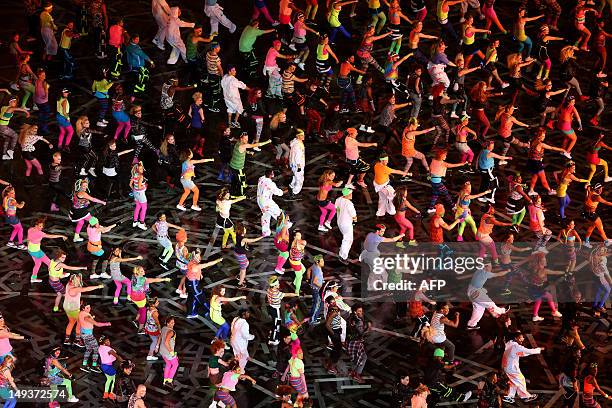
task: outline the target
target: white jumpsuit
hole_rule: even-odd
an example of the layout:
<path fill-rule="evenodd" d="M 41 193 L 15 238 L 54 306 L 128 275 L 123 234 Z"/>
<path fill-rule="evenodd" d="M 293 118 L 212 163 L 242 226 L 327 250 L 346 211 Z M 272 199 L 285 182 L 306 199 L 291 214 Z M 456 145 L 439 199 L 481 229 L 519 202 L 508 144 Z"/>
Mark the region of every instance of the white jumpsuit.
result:
<path fill-rule="evenodd" d="M 304 143 L 296 138 L 290 142 L 289 164 L 293 173 L 293 177 L 290 186 L 294 195 L 298 195 L 302 188 L 304 180 L 305 154 L 305 150 Z"/>
<path fill-rule="evenodd" d="M 223 12 L 223 8 L 218 4 L 217 0 L 205 0 L 205 5 L 204 10 L 205 14 L 209 17 L 210 21 L 210 26 L 211 28 L 210 33 L 218 33 L 218 27 L 219 23 L 229 29 L 230 33 L 235 33 L 237 26 L 232 22 L 225 16 Z"/>
<path fill-rule="evenodd" d="M 257 197 L 257 201 L 262 213 L 261 219 L 262 231 L 262 236 L 268 236 L 271 234 L 270 227 L 270 222 L 271 218 L 276 219 L 281 214 L 281 210 L 278 205 L 274 202 L 273 197 L 274 195 L 281 196 L 283 195 L 283 191 L 277 187 L 275 183 L 269 178 L 263 176 L 258 179 Z"/>
<path fill-rule="evenodd" d="M 517 393 L 520 398 L 527 398 L 531 396 L 527 389 L 526 381 L 524 376 L 520 370 L 519 361 L 520 357 L 536 354 L 540 354 L 541 350 L 540 348 L 529 349 L 521 345 L 515 341 L 513 340 L 506 343 L 505 350 L 502 359 L 502 366 L 510 381 L 508 397 L 514 398 Z"/>
<path fill-rule="evenodd" d="M 338 197 L 335 202 L 335 204 L 337 211 L 337 224 L 342 235 L 342 242 L 339 251 L 339 257 L 345 260 L 348 259 L 349 254 L 353 241 L 353 218 L 356 217 L 356 211 L 354 205 L 351 200 L 349 200 L 343 197 Z"/>
<path fill-rule="evenodd" d="M 239 89 L 246 89 L 246 85 L 234 76 L 227 74 L 221 79 L 221 85 L 226 106 L 227 106 L 227 112 L 233 114 L 235 113 L 242 114 L 244 110 L 243 107 L 240 94 Z"/>
<path fill-rule="evenodd" d="M 152 13 L 155 20 L 158 26 L 158 30 L 156 35 L 152 42 L 159 48 L 164 51 L 164 45 L 167 33 L 168 22 L 171 12 L 170 8 L 166 1 L 167 0 L 152 0 Z"/>
<path fill-rule="evenodd" d="M 186 47 L 181 37 L 180 30 L 181 27 L 188 27 L 193 28 L 195 24 L 182 21 L 179 17 L 180 15 L 180 9 L 177 7 L 172 7 L 170 17 L 168 21 L 166 36 L 166 40 L 172 47 L 172 51 L 168 60 L 167 59 L 167 64 L 172 65 L 178 61 L 179 55 L 187 63 L 186 54 Z"/>
<path fill-rule="evenodd" d="M 238 359 L 240 367 L 243 372 L 249 358 L 248 347 L 248 341 L 255 339 L 254 335 L 250 334 L 248 322 L 244 319 L 237 316 L 232 322 L 231 327 L 231 336 L 230 343 L 232 347 L 234 355 Z"/>

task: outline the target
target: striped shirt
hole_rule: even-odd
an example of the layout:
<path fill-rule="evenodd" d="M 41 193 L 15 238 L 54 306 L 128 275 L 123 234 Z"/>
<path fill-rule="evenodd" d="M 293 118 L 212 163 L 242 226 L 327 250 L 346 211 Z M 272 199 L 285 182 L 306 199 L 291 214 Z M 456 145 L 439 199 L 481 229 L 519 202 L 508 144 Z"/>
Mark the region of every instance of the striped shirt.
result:
<path fill-rule="evenodd" d="M 285 70 L 282 75 L 282 84 L 281 88 L 283 94 L 292 94 L 294 91 L 294 81 L 295 75 L 289 71 Z"/>
<path fill-rule="evenodd" d="M 208 74 L 218 75 L 221 76 L 221 71 L 220 73 L 219 67 L 220 59 L 218 55 L 211 52 L 206 53 L 206 62 L 207 70 Z"/>
<path fill-rule="evenodd" d="M 341 316 L 340 314 L 336 314 L 332 319 L 331 326 L 332 330 L 341 330 Z"/>
<path fill-rule="evenodd" d="M 52 163 L 49 167 L 49 182 L 54 183 L 59 183 L 62 170 L 62 169 L 61 165 L 56 165 Z"/>
<path fill-rule="evenodd" d="M 278 287 L 270 287 L 267 291 L 267 299 L 268 305 L 274 308 L 279 308 L 281 307 L 281 303 L 284 296 L 284 293 L 280 291 Z"/>

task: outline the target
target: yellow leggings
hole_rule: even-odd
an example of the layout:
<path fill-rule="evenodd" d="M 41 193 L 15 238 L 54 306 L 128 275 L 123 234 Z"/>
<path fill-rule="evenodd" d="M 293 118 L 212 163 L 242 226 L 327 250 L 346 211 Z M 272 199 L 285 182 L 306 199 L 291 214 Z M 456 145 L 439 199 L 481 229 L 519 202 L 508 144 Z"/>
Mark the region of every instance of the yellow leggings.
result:
<path fill-rule="evenodd" d="M 608 171 L 608 165 L 606 161 L 602 159 L 599 159 L 599 163 L 597 165 L 593 164 L 590 164 L 590 172 L 588 177 L 587 178 L 588 182 L 590 183 L 592 178 L 594 175 L 596 171 L 596 167 L 601 165 L 604 169 L 604 177 L 606 178 L 609 176 Z"/>

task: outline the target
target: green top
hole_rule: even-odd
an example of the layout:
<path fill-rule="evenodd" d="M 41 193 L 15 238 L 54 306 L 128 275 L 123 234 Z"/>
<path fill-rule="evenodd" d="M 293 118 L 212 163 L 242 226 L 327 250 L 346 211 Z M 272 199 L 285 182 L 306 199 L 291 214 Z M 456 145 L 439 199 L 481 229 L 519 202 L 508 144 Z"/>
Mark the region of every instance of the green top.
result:
<path fill-rule="evenodd" d="M 260 36 L 265 33 L 265 31 L 248 25 L 243 31 L 239 40 L 239 52 L 252 52 L 254 44 L 258 36 Z"/>
<path fill-rule="evenodd" d="M 221 367 L 220 366 L 219 361 L 219 357 L 215 355 L 211 355 L 209 359 L 209 368 L 213 369 Z"/>
<path fill-rule="evenodd" d="M 92 92 L 96 93 L 97 91 L 101 94 L 107 94 L 109 90 L 112 86 L 113 84 L 112 82 L 107 80 L 108 79 L 104 79 L 100 81 L 94 81 L 92 85 Z M 106 95 L 106 98 L 108 98 L 108 95 Z"/>
<path fill-rule="evenodd" d="M 301 377 L 300 371 L 304 371 L 304 362 L 296 357 L 293 358 L 289 359 L 289 361 L 290 373 L 291 377 L 296 378 Z"/>
<path fill-rule="evenodd" d="M 65 117 L 65 118 L 69 118 L 70 106 L 70 104 L 67 98 L 61 97 L 63 98 L 58 99 L 56 105 L 56 110 L 58 114 Z M 66 101 L 65 114 L 65 116 L 62 112 L 62 105 L 64 101 Z"/>
<path fill-rule="evenodd" d="M 187 41 L 185 42 L 186 48 L 186 58 L 191 61 L 195 60 L 197 55 L 198 44 L 196 41 L 195 44 L 192 40 L 194 36 L 194 33 L 192 33 L 187 36 Z"/>
<path fill-rule="evenodd" d="M 236 170 L 240 170 L 244 169 L 245 160 L 246 154 L 246 148 L 244 151 L 240 151 L 240 148 L 238 148 L 242 145 L 238 142 L 239 143 L 236 143 L 233 150 L 232 157 L 230 163 L 230 167 Z"/>
<path fill-rule="evenodd" d="M 332 8 L 329 15 L 328 22 L 331 28 L 336 28 L 341 26 L 341 24 L 339 20 L 339 16 L 340 10 L 335 9 L 337 8 Z"/>
<path fill-rule="evenodd" d="M 8 126 L 10 120 L 13 116 L 13 112 L 7 112 L 9 106 L 3 106 L 0 110 L 0 125 Z"/>

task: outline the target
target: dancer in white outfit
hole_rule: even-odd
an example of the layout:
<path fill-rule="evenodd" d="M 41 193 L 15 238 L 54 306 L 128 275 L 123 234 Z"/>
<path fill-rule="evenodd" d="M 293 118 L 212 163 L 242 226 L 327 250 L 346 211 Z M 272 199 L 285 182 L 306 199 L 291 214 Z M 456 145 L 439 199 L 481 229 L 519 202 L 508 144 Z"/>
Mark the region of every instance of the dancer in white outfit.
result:
<path fill-rule="evenodd" d="M 274 202 L 273 195 L 282 196 L 284 192 L 276 186 L 275 182 L 271 179 L 274 177 L 274 172 L 272 169 L 268 169 L 264 176 L 260 177 L 258 181 L 257 196 L 257 202 L 262 212 L 261 220 L 262 230 L 262 236 L 266 237 L 271 234 L 270 227 L 270 222 L 271 218 L 277 219 L 277 217 L 281 214 L 281 210 L 278 205 Z"/>
<path fill-rule="evenodd" d="M 230 33 L 234 33 L 236 30 L 236 25 L 232 22 L 225 16 L 223 12 L 223 8 L 218 4 L 217 0 L 205 0 L 205 5 L 204 10 L 205 14 L 209 17 L 210 21 L 210 28 L 211 26 L 210 34 L 218 34 L 218 27 L 219 23 L 229 29 Z"/>
<path fill-rule="evenodd" d="M 514 338 L 508 341 L 505 346 L 505 350 L 502 359 L 502 366 L 509 379 L 510 384 L 508 394 L 502 399 L 508 403 L 514 403 L 514 398 L 517 393 L 523 402 L 529 402 L 537 399 L 537 395 L 528 393 L 525 378 L 520 369 L 519 362 L 521 357 L 527 356 L 535 354 L 540 354 L 545 348 L 539 347 L 531 349 L 527 348 L 522 345 L 524 338 L 523 334 L 519 333 L 515 333 Z"/>
<path fill-rule="evenodd" d="M 339 251 L 339 258 L 344 263 L 348 262 L 348 257 L 353 241 L 353 223 L 357 221 L 357 214 L 353 203 L 352 202 L 352 194 L 353 190 L 345 187 L 342 191 L 342 197 L 338 197 L 335 202 L 337 213 L 336 218 L 338 226 L 343 238 Z"/>
<path fill-rule="evenodd" d="M 492 278 L 501 277 L 510 272 L 510 269 L 499 273 L 492 273 L 492 264 L 488 262 L 484 264 L 484 269 L 480 269 L 475 271 L 470 282 L 467 293 L 472 303 L 473 311 L 470 319 L 467 324 L 467 330 L 475 330 L 479 328 L 478 324 L 484 314 L 485 310 L 487 310 L 496 318 L 508 311 L 504 308 L 498 307 L 490 298 L 484 285 L 488 279 Z"/>
<path fill-rule="evenodd" d="M 230 342 L 235 356 L 238 360 L 240 366 L 243 371 L 250 357 L 248 351 L 248 342 L 256 337 L 250 333 L 249 324 L 247 320 L 250 316 L 249 310 L 243 309 L 239 311 L 239 315 L 233 319 L 231 326 L 231 337 Z"/>
<path fill-rule="evenodd" d="M 152 0 L 152 13 L 155 20 L 158 26 L 158 30 L 156 35 L 152 42 L 161 50 L 165 50 L 164 44 L 167 34 L 168 22 L 171 14 L 171 10 L 166 0 Z"/>
<path fill-rule="evenodd" d="M 375 190 L 378 194 L 379 198 L 378 205 L 378 209 L 376 215 L 379 217 L 385 216 L 386 214 L 395 215 L 396 211 L 393 201 L 395 195 L 395 191 L 391 185 L 389 175 L 394 174 L 402 175 L 406 177 L 412 174 L 410 173 L 393 169 L 387 166 L 389 160 L 385 152 L 383 155 L 379 157 L 379 162 L 374 165 L 374 179 L 373 183 Z"/>
<path fill-rule="evenodd" d="M 180 20 L 181 10 L 177 7 L 172 7 L 170 10 L 170 17 L 169 17 L 166 35 L 166 40 L 172 47 L 172 51 L 168 60 L 167 59 L 167 64 L 172 65 L 178 61 L 179 56 L 182 57 L 183 61 L 187 63 L 186 54 L 186 47 L 181 37 L 180 30 L 181 27 L 186 27 L 193 28 L 196 23 L 190 23 Z"/>
<path fill-rule="evenodd" d="M 244 112 L 244 110 L 239 90 L 241 89 L 249 91 L 251 89 L 245 84 L 236 78 L 236 67 L 231 64 L 228 68 L 227 72 L 221 80 L 221 85 L 228 115 L 228 125 L 235 128 L 240 127 L 238 120 L 240 115 Z M 231 119 L 235 116 L 234 120 Z"/>
<path fill-rule="evenodd" d="M 295 138 L 290 143 L 289 165 L 293 173 L 293 177 L 290 186 L 292 192 L 292 196 L 299 194 L 302 188 L 304 180 L 305 156 L 305 150 L 304 141 L 305 135 L 303 129 L 298 129 Z"/>

